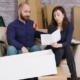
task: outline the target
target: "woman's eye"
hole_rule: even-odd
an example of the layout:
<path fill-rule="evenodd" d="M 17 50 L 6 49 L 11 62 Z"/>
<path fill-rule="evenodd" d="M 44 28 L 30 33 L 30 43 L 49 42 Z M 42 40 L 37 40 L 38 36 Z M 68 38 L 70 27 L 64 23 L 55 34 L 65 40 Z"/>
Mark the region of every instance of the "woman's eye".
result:
<path fill-rule="evenodd" d="M 53 16 L 56 17 L 56 15 Z"/>
<path fill-rule="evenodd" d="M 60 16 L 60 14 L 57 14 L 57 16 Z"/>

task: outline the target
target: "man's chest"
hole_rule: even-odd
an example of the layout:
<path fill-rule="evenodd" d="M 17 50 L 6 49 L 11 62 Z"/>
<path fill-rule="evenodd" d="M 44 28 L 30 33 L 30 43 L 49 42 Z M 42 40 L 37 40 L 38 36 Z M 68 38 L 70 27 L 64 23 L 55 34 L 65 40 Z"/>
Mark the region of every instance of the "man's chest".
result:
<path fill-rule="evenodd" d="M 15 31 L 15 35 L 18 37 L 25 37 L 30 36 L 34 36 L 35 31 L 32 27 L 28 26 L 23 26 L 21 27 L 16 27 Z"/>

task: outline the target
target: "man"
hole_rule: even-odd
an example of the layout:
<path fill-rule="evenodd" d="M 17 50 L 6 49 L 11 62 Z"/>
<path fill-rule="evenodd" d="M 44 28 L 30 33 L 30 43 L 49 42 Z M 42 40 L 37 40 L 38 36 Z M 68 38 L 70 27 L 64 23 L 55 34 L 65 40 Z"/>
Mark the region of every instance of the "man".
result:
<path fill-rule="evenodd" d="M 13 55 L 22 53 L 26 53 L 35 51 L 39 51 L 40 49 L 41 48 L 37 45 L 35 45 L 34 39 L 35 37 L 39 38 L 41 33 L 43 32 L 39 32 L 37 31 L 33 28 L 34 22 L 31 20 L 29 20 L 31 10 L 29 5 L 25 3 L 21 3 L 18 8 L 18 19 L 17 19 L 9 24 L 7 30 L 7 40 L 9 45 L 10 45 L 7 50 L 7 55 Z"/>

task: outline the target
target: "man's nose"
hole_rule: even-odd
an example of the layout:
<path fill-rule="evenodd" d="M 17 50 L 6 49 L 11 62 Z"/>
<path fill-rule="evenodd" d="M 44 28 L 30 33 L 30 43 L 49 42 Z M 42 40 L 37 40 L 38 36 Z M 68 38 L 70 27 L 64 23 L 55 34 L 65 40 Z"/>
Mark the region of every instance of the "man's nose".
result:
<path fill-rule="evenodd" d="M 29 16 L 30 16 L 30 13 L 26 14 Z"/>

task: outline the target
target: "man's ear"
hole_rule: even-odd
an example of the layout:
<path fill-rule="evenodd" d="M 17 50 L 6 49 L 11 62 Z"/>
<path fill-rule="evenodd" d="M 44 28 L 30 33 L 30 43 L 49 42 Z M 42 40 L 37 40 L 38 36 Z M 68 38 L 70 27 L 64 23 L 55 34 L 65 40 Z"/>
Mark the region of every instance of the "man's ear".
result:
<path fill-rule="evenodd" d="M 21 10 L 22 9 L 18 9 L 18 14 L 20 14 Z"/>

